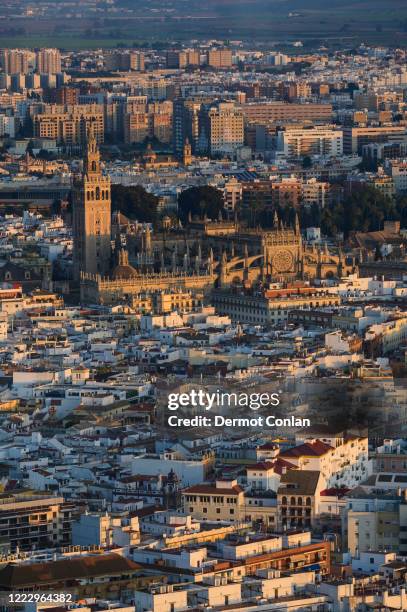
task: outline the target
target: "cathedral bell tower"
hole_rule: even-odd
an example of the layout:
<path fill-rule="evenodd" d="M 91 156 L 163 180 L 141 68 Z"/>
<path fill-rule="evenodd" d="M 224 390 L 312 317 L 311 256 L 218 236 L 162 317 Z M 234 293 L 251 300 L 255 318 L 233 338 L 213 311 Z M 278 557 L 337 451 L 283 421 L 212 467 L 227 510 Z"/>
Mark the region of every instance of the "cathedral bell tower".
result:
<path fill-rule="evenodd" d="M 93 130 L 89 129 L 87 140 L 87 145 L 83 163 L 83 169 L 81 177 L 75 182 L 73 198 L 73 227 L 74 249 L 74 279 L 79 281 L 81 272 L 104 275 L 108 275 L 110 269 L 111 251 L 111 193 L 110 178 L 102 174 L 100 163 L 100 154 Z"/>
<path fill-rule="evenodd" d="M 192 162 L 192 148 L 188 138 L 187 138 L 184 145 L 183 150 L 183 165 L 186 166 L 190 165 Z"/>

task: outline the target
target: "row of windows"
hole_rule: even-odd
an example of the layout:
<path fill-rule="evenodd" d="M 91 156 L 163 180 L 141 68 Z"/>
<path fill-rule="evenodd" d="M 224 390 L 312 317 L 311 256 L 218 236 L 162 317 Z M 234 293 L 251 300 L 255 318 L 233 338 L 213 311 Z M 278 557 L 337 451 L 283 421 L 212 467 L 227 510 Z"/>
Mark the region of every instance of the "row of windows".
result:
<path fill-rule="evenodd" d="M 4 279 L 7 280 L 12 280 L 12 276 L 11 272 L 7 271 L 4 276 Z M 30 280 L 31 278 L 31 274 L 29 271 L 25 271 L 24 276 L 26 280 Z"/>
<path fill-rule="evenodd" d="M 290 507 L 289 512 L 290 517 L 296 517 L 294 516 L 302 517 L 303 515 L 303 511 L 301 508 L 297 509 L 291 508 Z M 305 516 L 310 516 L 311 514 L 311 510 L 307 508 L 306 510 L 305 508 Z M 287 516 L 287 508 L 282 508 L 282 514 L 283 516 Z"/>
<path fill-rule="evenodd" d="M 298 497 L 296 502 L 296 497 L 291 497 L 290 500 L 290 505 L 296 505 L 300 506 L 303 505 L 303 499 L 302 497 Z M 288 503 L 288 498 L 285 496 L 283 496 L 281 501 L 282 505 L 287 505 Z M 312 501 L 311 502 L 311 497 L 306 497 L 304 505 L 308 505 L 307 506 L 311 505 Z"/>
<path fill-rule="evenodd" d="M 237 504 L 237 498 L 233 497 L 229 497 L 225 498 L 224 496 L 206 496 L 186 495 L 184 499 L 188 502 L 196 502 L 198 501 L 202 503 L 214 503 L 225 504 L 223 503 L 230 504 Z"/>
<path fill-rule="evenodd" d="M 233 508 L 229 509 L 229 515 L 234 515 L 235 510 Z M 203 513 L 206 514 L 208 513 L 208 509 L 205 507 L 203 507 L 202 510 Z M 194 508 L 193 507 L 189 507 L 189 512 L 192 513 L 194 512 Z M 220 508 L 216 508 L 216 513 L 219 514 L 221 513 L 221 509 Z"/>
<path fill-rule="evenodd" d="M 96 187 L 95 191 L 91 190 L 86 192 L 86 196 L 88 200 L 94 200 L 94 199 L 98 200 L 102 199 L 103 200 L 108 200 L 110 199 L 109 190 L 102 190 L 101 191 L 99 187 Z"/>

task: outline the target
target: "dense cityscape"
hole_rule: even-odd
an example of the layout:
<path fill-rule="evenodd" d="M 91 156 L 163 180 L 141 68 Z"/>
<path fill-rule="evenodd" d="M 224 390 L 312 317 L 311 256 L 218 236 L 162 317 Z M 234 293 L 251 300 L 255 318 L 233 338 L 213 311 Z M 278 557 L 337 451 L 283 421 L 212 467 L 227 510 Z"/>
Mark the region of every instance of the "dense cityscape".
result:
<path fill-rule="evenodd" d="M 154 612 L 212 611 L 233 612 L 385 612 L 407 610 L 407 54 L 404 47 L 370 44 L 312 47 L 299 37 L 282 45 L 212 38 L 208 37 L 154 44 L 69 48 L 12 46 L 0 49 L 0 603 L 3 610 Z M 98 3 L 9 2 L 2 8 L 16 19 L 81 11 L 87 19 Z M 104 14 L 116 10 L 114 0 L 96 8 Z M 120 16 L 132 18 L 134 7 L 121 8 Z M 151 1 L 146 16 L 162 9 Z"/>

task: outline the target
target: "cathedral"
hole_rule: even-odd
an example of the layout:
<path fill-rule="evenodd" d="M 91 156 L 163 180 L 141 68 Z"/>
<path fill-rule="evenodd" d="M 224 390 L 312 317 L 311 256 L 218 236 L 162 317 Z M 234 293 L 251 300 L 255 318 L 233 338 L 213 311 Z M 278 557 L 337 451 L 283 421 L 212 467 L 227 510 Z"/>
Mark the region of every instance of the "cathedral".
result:
<path fill-rule="evenodd" d="M 208 294 L 215 287 L 250 287 L 259 284 L 265 285 L 270 282 L 289 282 L 300 279 L 340 277 L 356 270 L 356 260 L 352 257 L 345 257 L 341 250 L 309 246 L 303 241 L 297 216 L 293 227 L 285 227 L 275 214 L 273 229 L 269 230 L 241 228 L 237 220 L 190 219 L 186 226 L 172 227 L 167 218 L 163 219 L 161 229 L 153 233 L 149 224 L 141 224 L 130 220 L 120 213 L 112 215 L 110 179 L 101 171 L 100 156 L 94 136 L 90 132 L 81 177 L 75 181 L 73 203 L 74 263 L 74 279 L 80 282 L 81 301 L 88 303 L 134 303 L 135 296 L 163 291 Z"/>

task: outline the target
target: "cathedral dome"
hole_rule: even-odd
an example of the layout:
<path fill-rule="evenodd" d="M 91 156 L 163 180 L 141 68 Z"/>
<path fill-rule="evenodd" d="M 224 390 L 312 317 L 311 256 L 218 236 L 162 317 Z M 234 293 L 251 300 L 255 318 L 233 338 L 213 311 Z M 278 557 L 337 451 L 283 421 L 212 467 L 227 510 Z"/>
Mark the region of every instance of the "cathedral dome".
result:
<path fill-rule="evenodd" d="M 117 279 L 129 279 L 137 276 L 138 274 L 136 269 L 129 264 L 128 257 L 128 252 L 122 248 L 119 253 L 119 257 L 118 264 L 114 269 L 112 273 L 112 278 L 116 280 Z"/>

